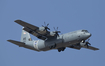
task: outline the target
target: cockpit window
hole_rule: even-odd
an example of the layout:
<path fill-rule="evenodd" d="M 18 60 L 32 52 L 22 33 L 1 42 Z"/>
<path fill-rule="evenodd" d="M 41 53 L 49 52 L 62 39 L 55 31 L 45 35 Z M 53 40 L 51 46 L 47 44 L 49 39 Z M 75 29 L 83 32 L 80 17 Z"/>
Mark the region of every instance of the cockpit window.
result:
<path fill-rule="evenodd" d="M 87 30 L 82 30 L 82 32 L 90 33 L 87 31 Z"/>

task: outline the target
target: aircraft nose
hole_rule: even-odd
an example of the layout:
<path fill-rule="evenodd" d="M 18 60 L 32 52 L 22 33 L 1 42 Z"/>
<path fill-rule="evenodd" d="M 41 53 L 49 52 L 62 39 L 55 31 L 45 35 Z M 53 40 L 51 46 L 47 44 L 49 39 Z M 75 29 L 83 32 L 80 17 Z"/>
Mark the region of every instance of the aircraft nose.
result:
<path fill-rule="evenodd" d="M 87 33 L 87 35 L 89 38 L 92 34 L 91 33 Z"/>

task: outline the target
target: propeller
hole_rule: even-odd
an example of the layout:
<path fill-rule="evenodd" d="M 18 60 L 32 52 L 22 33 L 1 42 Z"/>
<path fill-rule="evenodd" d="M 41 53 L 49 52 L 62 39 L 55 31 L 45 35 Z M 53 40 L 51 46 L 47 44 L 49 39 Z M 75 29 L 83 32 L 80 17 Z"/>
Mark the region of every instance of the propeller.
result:
<path fill-rule="evenodd" d="M 54 29 L 55 31 L 52 33 L 55 33 L 59 38 L 59 34 L 57 34 L 62 32 L 60 31 L 58 31 L 58 27 L 55 29 L 55 26 Z"/>
<path fill-rule="evenodd" d="M 90 39 L 89 39 L 85 42 L 87 43 L 83 46 L 87 46 L 88 49 L 89 45 L 91 45 L 89 42 Z"/>
<path fill-rule="evenodd" d="M 46 24 L 44 21 L 44 24 L 45 26 L 42 25 L 42 27 L 44 27 L 47 32 L 47 28 L 49 30 L 51 29 L 49 28 L 48 27 L 49 24 Z"/>

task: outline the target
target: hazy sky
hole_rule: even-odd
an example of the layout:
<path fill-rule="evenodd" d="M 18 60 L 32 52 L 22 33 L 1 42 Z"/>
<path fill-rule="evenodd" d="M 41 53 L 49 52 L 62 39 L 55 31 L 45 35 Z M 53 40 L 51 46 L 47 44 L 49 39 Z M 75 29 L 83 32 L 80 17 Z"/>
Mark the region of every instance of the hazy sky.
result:
<path fill-rule="evenodd" d="M 105 21 L 105 0 L 1 0 L 0 3 L 0 37 L 1 35 L 0 42 L 0 66 L 104 66 L 105 64 Z M 19 25 L 14 22 L 14 20 L 16 20 L 19 19 L 27 22 L 31 24 L 35 25 L 39 27 L 43 25 L 45 20 L 45 22 L 50 24 L 49 27 L 52 31 L 54 30 L 53 27 L 59 27 L 59 29 L 62 33 L 61 34 L 76 30 L 85 29 L 89 31 L 92 35 L 90 39 L 90 44 L 91 42 L 92 46 L 99 48 L 101 50 L 95 51 L 89 50 L 82 48 L 81 50 L 77 50 L 69 48 L 65 48 L 67 49 L 63 52 L 60 52 L 60 53 L 56 50 L 52 50 L 44 52 L 39 52 L 17 46 L 11 43 L 7 42 L 8 39 L 12 39 L 15 40 L 20 41 L 22 26 Z M 32 35 L 31 36 L 33 40 L 38 40 L 37 38 Z"/>

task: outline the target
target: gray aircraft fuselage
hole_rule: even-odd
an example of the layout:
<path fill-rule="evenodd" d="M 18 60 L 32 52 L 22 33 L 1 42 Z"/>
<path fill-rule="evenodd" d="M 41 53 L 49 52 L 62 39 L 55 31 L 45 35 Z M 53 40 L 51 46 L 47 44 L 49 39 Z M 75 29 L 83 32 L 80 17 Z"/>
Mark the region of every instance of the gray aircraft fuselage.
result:
<path fill-rule="evenodd" d="M 86 30 L 78 30 L 76 31 L 75 31 L 64 34 L 57 36 L 57 38 L 56 39 L 42 40 L 34 40 L 26 42 L 25 46 L 26 45 L 29 46 L 31 48 L 35 49 L 37 51 L 43 51 L 52 50 L 48 47 L 55 45 L 56 43 L 56 47 L 53 49 L 58 49 L 64 47 L 69 47 L 71 45 L 75 45 L 79 43 L 83 40 L 89 39 L 88 38 L 92 35 Z"/>
<path fill-rule="evenodd" d="M 46 24 L 44 21 L 44 25 L 41 26 L 43 27 L 38 27 L 33 25 L 21 20 L 16 20 L 13 22 L 15 22 L 20 25 L 23 26 L 21 38 L 21 41 L 10 40 L 6 40 L 14 44 L 20 46 L 18 47 L 22 47 L 37 51 L 47 51 L 53 49 L 57 49 L 58 51 L 59 52 L 64 51 L 66 47 L 75 49 L 80 50 L 82 48 L 84 48 L 92 50 L 99 50 L 99 49 L 89 45 L 91 45 L 91 43 L 89 43 L 89 39 L 88 38 L 92 35 L 86 30 L 79 30 L 63 34 L 60 35 L 58 34 L 62 32 L 58 31 L 58 26 L 56 29 L 54 26 L 54 30 L 56 31 L 50 31 L 50 28 L 47 26 L 50 24 Z M 39 39 L 41 40 L 31 40 L 30 34 L 31 34 Z"/>

